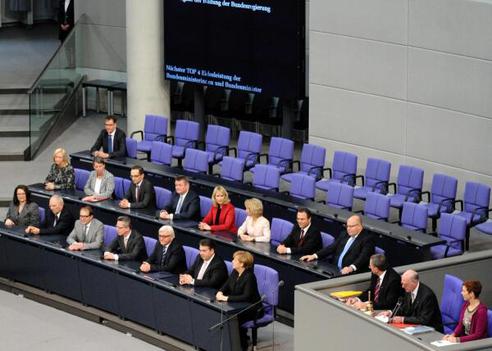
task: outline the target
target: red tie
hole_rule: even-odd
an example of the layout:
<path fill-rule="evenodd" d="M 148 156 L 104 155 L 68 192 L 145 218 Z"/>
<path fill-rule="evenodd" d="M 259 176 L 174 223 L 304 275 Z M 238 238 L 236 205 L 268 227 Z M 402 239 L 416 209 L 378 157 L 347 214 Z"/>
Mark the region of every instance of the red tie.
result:
<path fill-rule="evenodd" d="M 378 277 L 378 281 L 375 287 L 374 292 L 374 302 L 378 302 L 380 289 L 381 283 L 381 279 L 379 278 Z"/>

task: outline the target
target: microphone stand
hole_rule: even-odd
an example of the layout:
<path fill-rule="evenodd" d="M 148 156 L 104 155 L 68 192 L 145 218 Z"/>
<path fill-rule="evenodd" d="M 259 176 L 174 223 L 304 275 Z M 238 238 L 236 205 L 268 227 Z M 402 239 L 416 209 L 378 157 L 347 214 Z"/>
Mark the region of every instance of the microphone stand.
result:
<path fill-rule="evenodd" d="M 403 302 L 403 299 L 400 297 L 397 302 L 397 303 L 392 312 L 390 316 L 390 320 L 394 317 L 401 307 Z"/>

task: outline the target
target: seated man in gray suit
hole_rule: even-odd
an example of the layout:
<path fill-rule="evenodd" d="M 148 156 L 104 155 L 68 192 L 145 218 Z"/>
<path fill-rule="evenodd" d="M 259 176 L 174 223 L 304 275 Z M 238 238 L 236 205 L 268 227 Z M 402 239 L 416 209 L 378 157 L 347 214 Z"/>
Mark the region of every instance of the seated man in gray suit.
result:
<path fill-rule="evenodd" d="M 69 245 L 68 249 L 72 251 L 78 251 L 101 248 L 103 241 L 103 223 L 94 218 L 92 208 L 88 206 L 80 207 L 80 213 L 79 220 L 76 220 L 74 228 L 69 235 L 66 240 Z"/>
<path fill-rule="evenodd" d="M 104 253 L 103 258 L 106 260 L 123 261 L 125 260 L 142 261 L 147 258 L 146 250 L 143 236 L 131 227 L 131 221 L 129 217 L 125 216 L 119 216 L 116 225 L 117 236 L 110 244 Z"/>

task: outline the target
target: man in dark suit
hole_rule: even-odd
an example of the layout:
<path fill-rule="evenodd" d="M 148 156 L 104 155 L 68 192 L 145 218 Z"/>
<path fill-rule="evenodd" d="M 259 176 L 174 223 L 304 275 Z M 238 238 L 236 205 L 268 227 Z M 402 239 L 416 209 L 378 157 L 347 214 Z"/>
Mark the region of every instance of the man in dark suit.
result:
<path fill-rule="evenodd" d="M 188 178 L 185 176 L 180 175 L 180 176 L 175 177 L 175 192 L 173 192 L 171 202 L 165 209 L 160 211 L 159 218 L 167 220 L 178 220 L 182 219 L 193 220 L 199 220 L 200 214 L 200 201 L 198 195 L 190 189 L 190 184 Z"/>
<path fill-rule="evenodd" d="M 359 271 L 363 272 L 368 270 L 370 256 L 374 253 L 374 244 L 371 235 L 363 229 L 362 220 L 359 215 L 354 215 L 348 218 L 346 225 L 346 232 L 339 235 L 332 245 L 328 246 L 313 254 L 301 257 L 301 260 L 309 261 L 326 258 L 333 255 L 333 264 L 337 265 L 343 275 Z"/>
<path fill-rule="evenodd" d="M 109 260 L 122 261 L 124 260 L 141 261 L 147 258 L 144 240 L 142 236 L 137 231 L 132 229 L 130 218 L 126 216 L 119 216 L 116 225 L 117 236 L 111 243 L 104 253 L 104 259 Z"/>
<path fill-rule="evenodd" d="M 376 254 L 371 256 L 369 263 L 369 267 L 372 273 L 370 287 L 358 298 L 351 298 L 346 302 L 350 305 L 358 309 L 364 310 L 367 308 L 370 292 L 370 300 L 373 304 L 373 308 L 376 310 L 381 310 L 394 309 L 399 297 L 403 296 L 404 292 L 401 286 L 401 277 L 393 268 L 389 267 L 385 256 L 380 254 Z"/>
<path fill-rule="evenodd" d="M 126 156 L 126 133 L 117 127 L 117 120 L 115 116 L 110 115 L 105 118 L 105 122 L 104 129 L 100 133 L 94 144 L 90 150 L 90 153 L 94 155 L 94 157 L 100 157 L 104 159 L 111 158 L 120 158 Z M 100 151 L 102 146 L 103 151 Z"/>
<path fill-rule="evenodd" d="M 59 4 L 57 16 L 59 29 L 59 40 L 63 42 L 73 28 L 75 20 L 74 19 L 74 0 L 59 0 Z"/>
<path fill-rule="evenodd" d="M 180 279 L 179 281 L 181 285 L 188 284 L 201 287 L 209 287 L 219 289 L 224 284 L 228 277 L 228 273 L 227 268 L 224 262 L 215 252 L 215 245 L 211 239 L 201 239 L 199 246 L 199 250 L 200 252 L 192 266 L 185 274 L 180 275 Z"/>
<path fill-rule="evenodd" d="M 152 183 L 144 178 L 144 172 L 142 166 L 132 166 L 130 173 L 132 183 L 124 197 L 119 203 L 120 208 L 146 209 L 155 209 L 155 191 Z"/>
<path fill-rule="evenodd" d="M 62 197 L 58 195 L 52 195 L 49 201 L 49 205 L 50 211 L 47 211 L 47 214 L 44 226 L 39 228 L 32 226 L 28 226 L 24 232 L 39 235 L 48 234 L 68 235 L 72 230 L 74 226 L 75 220 L 73 216 L 69 210 L 64 206 L 64 202 Z"/>
<path fill-rule="evenodd" d="M 320 231 L 311 224 L 311 213 L 309 209 L 303 208 L 299 208 L 297 212 L 296 219 L 298 226 L 294 228 L 287 238 L 277 247 L 277 252 L 280 254 L 293 254 L 304 255 L 321 249 L 322 245 L 321 235 Z"/>
<path fill-rule="evenodd" d="M 437 298 L 432 290 L 427 286 L 419 281 L 419 277 L 417 272 L 412 270 L 408 270 L 401 276 L 401 284 L 406 293 L 403 300 L 401 308 L 396 312 L 396 316 L 392 318 L 392 323 L 400 323 L 419 324 L 433 327 L 437 331 L 443 333 L 442 317 Z"/>
<path fill-rule="evenodd" d="M 141 264 L 140 269 L 143 272 L 165 271 L 176 274 L 182 274 L 186 269 L 186 259 L 183 247 L 175 239 L 175 234 L 173 228 L 168 225 L 160 227 L 158 235 L 159 239 L 155 246 L 154 251 L 148 259 Z"/>

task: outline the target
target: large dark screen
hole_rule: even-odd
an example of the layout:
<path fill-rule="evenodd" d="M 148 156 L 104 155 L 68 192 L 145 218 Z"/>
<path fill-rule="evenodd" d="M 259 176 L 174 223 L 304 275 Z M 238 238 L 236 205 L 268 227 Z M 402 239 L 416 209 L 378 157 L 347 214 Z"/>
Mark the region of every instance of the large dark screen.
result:
<path fill-rule="evenodd" d="M 304 34 L 305 12 L 305 0 L 228 1 L 210 0 L 164 0 L 165 31 L 165 75 L 167 79 L 239 90 L 252 93 L 283 97 L 300 97 L 304 96 L 305 72 L 304 66 L 305 44 Z"/>

